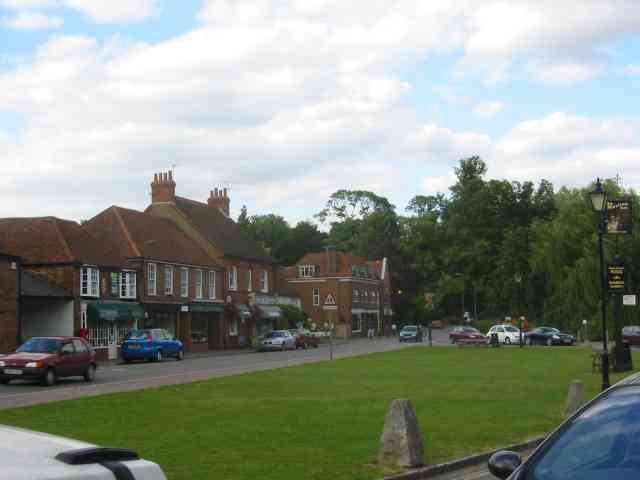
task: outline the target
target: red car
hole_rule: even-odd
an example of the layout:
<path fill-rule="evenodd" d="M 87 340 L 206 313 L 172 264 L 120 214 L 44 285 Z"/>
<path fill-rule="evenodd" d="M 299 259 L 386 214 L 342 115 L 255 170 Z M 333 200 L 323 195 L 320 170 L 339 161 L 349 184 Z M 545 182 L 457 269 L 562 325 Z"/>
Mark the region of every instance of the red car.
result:
<path fill-rule="evenodd" d="M 84 377 L 85 381 L 94 381 L 96 368 L 95 352 L 85 339 L 77 337 L 34 337 L 27 341 L 12 354 L 0 358 L 0 383 L 6 384 L 15 379 L 35 380 L 46 386 L 54 385 L 58 378 L 78 376 Z"/>
<path fill-rule="evenodd" d="M 307 347 L 311 347 L 318 348 L 319 344 L 319 338 L 312 335 L 310 330 L 302 329 L 304 330 L 289 330 L 292 335 L 294 336 L 296 349 L 301 348 L 306 349 Z"/>
<path fill-rule="evenodd" d="M 640 326 L 627 326 L 622 329 L 622 333 L 623 343 L 630 345 L 640 345 Z"/>
<path fill-rule="evenodd" d="M 486 337 L 479 331 L 475 328 L 467 326 L 459 326 L 452 329 L 449 333 L 449 339 L 452 344 L 462 341 L 463 342 L 486 342 Z"/>

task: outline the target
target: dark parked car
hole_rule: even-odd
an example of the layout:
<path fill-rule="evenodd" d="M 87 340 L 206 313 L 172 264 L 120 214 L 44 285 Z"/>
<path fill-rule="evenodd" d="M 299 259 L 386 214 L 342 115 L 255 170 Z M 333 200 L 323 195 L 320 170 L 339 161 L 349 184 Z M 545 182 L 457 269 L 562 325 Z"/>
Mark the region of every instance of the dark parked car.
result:
<path fill-rule="evenodd" d="M 318 348 L 319 344 L 319 337 L 312 335 L 311 331 L 304 329 L 300 330 L 289 330 L 292 335 L 294 336 L 296 349 L 301 348 L 306 349 L 307 347 L 311 347 Z"/>
<path fill-rule="evenodd" d="M 622 329 L 623 342 L 630 345 L 640 345 L 640 326 L 627 326 Z"/>
<path fill-rule="evenodd" d="M 411 341 L 416 342 L 422 342 L 423 338 L 422 331 L 418 326 L 412 325 L 407 325 L 402 328 L 399 333 L 399 342 L 407 342 Z"/>
<path fill-rule="evenodd" d="M 640 478 L 640 374 L 634 374 L 602 393 L 565 421 L 543 441 L 529 458 L 523 462 L 519 454 L 509 451 L 499 451 L 490 458 L 488 466 L 492 474 L 501 479 L 518 480 L 627 480 Z"/>
<path fill-rule="evenodd" d="M 121 356 L 125 364 L 136 359 L 142 359 L 154 361 L 160 361 L 166 357 L 174 357 L 178 360 L 184 359 L 184 350 L 182 342 L 173 337 L 167 330 L 161 329 L 145 329 L 143 330 L 132 330 L 122 344 L 121 349 Z"/>
<path fill-rule="evenodd" d="M 575 337 L 569 334 L 563 333 L 557 329 L 552 327 L 538 327 L 527 333 L 527 344 L 532 345 L 537 344 L 550 346 L 553 345 L 575 345 L 576 341 Z"/>
<path fill-rule="evenodd" d="M 15 379 L 36 380 L 47 386 L 53 385 L 58 378 L 78 376 L 84 377 L 85 381 L 93 381 L 95 377 L 96 365 L 95 359 L 96 355 L 94 350 L 83 338 L 75 337 L 33 337 L 17 349 L 15 353 L 0 358 L 0 383 L 6 384 Z"/>
<path fill-rule="evenodd" d="M 486 342 L 486 338 L 480 331 L 475 328 L 467 326 L 459 326 L 452 329 L 449 333 L 449 339 L 452 344 L 462 341 Z"/>

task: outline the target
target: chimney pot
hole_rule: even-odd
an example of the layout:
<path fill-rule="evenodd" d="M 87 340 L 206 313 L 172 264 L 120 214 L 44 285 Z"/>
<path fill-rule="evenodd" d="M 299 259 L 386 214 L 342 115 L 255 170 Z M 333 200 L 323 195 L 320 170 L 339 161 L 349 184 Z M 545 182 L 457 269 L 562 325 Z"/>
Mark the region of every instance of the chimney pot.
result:
<path fill-rule="evenodd" d="M 152 203 L 169 203 L 175 201 L 175 183 L 173 180 L 171 171 L 167 172 L 154 173 L 154 180 L 151 185 L 152 195 Z"/>

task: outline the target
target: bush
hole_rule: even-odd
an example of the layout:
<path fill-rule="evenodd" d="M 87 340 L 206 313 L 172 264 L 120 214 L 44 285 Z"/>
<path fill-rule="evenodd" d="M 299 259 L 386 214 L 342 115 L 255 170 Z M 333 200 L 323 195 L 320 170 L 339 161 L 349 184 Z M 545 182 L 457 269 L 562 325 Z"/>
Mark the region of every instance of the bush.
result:
<path fill-rule="evenodd" d="M 309 320 L 307 315 L 304 311 L 293 305 L 280 305 L 278 305 L 282 312 L 282 316 L 278 319 L 277 324 L 278 329 L 296 329 L 300 325 L 307 329 L 309 325 Z"/>

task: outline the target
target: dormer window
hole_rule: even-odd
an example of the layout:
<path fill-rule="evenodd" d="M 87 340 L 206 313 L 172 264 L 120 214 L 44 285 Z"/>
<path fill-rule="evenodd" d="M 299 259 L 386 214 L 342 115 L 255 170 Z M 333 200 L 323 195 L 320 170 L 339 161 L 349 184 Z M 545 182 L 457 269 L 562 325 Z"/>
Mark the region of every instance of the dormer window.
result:
<path fill-rule="evenodd" d="M 305 278 L 311 278 L 315 276 L 316 274 L 316 266 L 314 265 L 302 265 L 300 266 L 299 267 L 299 276 Z"/>

